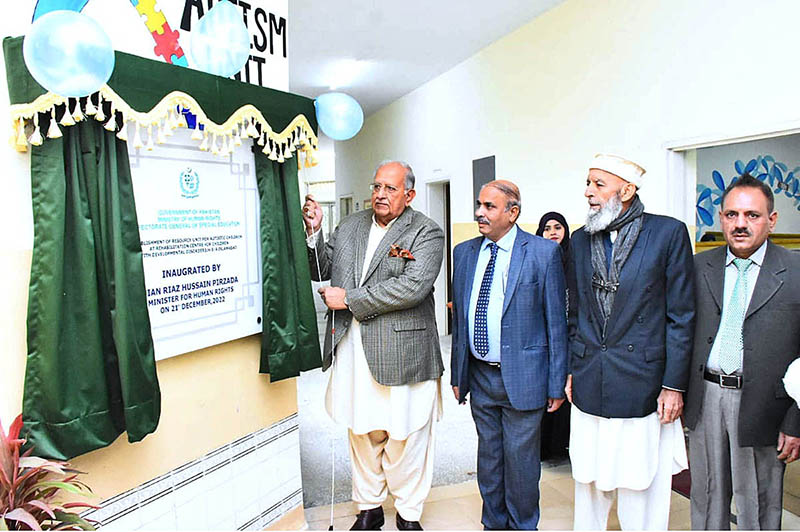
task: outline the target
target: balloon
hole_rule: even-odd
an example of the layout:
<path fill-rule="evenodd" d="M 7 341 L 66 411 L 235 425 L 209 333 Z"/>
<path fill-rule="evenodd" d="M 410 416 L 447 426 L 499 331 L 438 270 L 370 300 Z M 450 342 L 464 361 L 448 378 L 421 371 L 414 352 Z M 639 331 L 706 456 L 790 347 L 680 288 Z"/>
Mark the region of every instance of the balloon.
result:
<path fill-rule="evenodd" d="M 203 16 L 191 32 L 190 51 L 193 67 L 208 73 L 225 77 L 230 77 L 239 72 L 247 63 L 250 53 L 250 36 L 239 9 L 226 0 L 222 0 Z"/>
<path fill-rule="evenodd" d="M 87 15 L 67 10 L 56 10 L 41 16 L 31 26 L 23 42 L 23 55 L 26 66 L 35 80 L 47 90 L 66 97 L 79 97 L 94 93 L 108 81 L 114 68 L 115 58 L 110 38 L 96 21 Z"/>
<path fill-rule="evenodd" d="M 320 127 L 327 136 L 335 140 L 346 140 L 351 138 L 359 132 L 363 124 L 364 118 L 363 110 L 356 100 L 347 94 L 339 92 L 331 92 L 320 95 L 315 102 L 317 120 Z"/>

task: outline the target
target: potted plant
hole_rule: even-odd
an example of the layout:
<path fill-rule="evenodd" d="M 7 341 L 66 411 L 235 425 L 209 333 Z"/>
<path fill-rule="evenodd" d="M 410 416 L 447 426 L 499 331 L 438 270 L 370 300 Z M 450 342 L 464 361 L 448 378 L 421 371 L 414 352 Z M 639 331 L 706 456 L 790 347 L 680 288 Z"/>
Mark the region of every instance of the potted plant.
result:
<path fill-rule="evenodd" d="M 71 468 L 67 462 L 46 459 L 32 456 L 32 447 L 22 453 L 21 449 L 26 440 L 19 437 L 22 426 L 21 414 L 12 422 L 7 435 L 0 422 L 0 530 L 94 530 L 93 524 L 79 516 L 76 509 L 97 508 L 85 502 L 58 502 L 59 497 L 65 493 L 80 495 L 89 495 L 92 491 L 76 477 L 81 473 Z"/>

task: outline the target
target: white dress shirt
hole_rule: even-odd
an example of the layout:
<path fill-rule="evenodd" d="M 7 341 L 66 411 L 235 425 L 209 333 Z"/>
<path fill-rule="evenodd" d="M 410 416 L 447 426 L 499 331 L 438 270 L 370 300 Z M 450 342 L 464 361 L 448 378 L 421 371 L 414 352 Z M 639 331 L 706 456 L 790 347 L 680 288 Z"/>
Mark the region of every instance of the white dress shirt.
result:
<path fill-rule="evenodd" d="M 497 242 L 498 248 L 492 280 L 487 311 L 487 332 L 489 351 L 484 357 L 477 353 L 474 343 L 474 336 L 475 312 L 483 277 L 491 256 L 491 251 L 489 247 L 492 241 L 486 237 L 482 240 L 475 271 L 469 305 L 468 326 L 471 352 L 474 357 L 489 362 L 500 362 L 501 356 L 501 325 L 504 296 L 513 247 L 518 232 L 516 224 Z"/>

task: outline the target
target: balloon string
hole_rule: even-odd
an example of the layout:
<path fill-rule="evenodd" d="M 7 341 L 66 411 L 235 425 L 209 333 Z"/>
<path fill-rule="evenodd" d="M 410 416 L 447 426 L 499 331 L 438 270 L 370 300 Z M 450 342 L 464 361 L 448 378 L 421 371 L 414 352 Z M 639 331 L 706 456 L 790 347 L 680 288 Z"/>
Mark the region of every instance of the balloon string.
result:
<path fill-rule="evenodd" d="M 335 424 L 330 431 L 331 459 L 331 480 L 330 491 L 331 495 L 330 500 L 330 517 L 329 530 L 334 530 L 334 512 L 335 490 L 335 445 L 334 436 Z M 331 411 L 335 414 L 336 397 L 334 376 L 335 366 L 333 362 L 335 331 L 335 310 L 331 309 L 331 366 Z M 316 244 L 314 249 L 316 268 L 318 276 L 318 280 L 322 281 L 318 250 Z M 310 192 L 309 188 L 310 184 L 307 178 L 306 170 L 303 164 L 300 170 L 303 181 L 306 187 L 306 196 Z"/>

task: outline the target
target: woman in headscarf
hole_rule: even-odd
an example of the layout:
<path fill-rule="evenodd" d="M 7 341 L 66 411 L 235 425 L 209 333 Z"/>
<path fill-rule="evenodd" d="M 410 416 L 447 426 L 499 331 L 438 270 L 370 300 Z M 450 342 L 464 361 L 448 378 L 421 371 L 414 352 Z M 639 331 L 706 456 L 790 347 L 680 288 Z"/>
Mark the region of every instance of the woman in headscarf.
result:
<path fill-rule="evenodd" d="M 555 413 L 544 413 L 541 430 L 541 460 L 553 460 L 558 461 L 568 458 L 568 450 L 570 427 L 570 404 L 566 401 Z M 568 274 L 571 266 L 569 243 L 569 227 L 564 216 L 557 212 L 547 212 L 540 220 L 536 235 L 557 242 L 561 248 L 565 275 L 568 283 L 566 293 L 567 311 L 576 306 L 576 290 L 570 286 L 569 279 L 575 277 Z"/>

